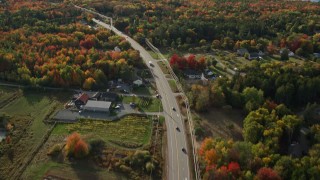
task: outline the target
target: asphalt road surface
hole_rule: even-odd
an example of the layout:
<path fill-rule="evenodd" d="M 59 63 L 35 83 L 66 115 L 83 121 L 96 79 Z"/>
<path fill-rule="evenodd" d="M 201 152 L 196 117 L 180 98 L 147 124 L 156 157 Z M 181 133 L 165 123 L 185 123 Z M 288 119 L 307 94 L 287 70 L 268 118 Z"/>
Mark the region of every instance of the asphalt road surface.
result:
<path fill-rule="evenodd" d="M 161 96 L 164 112 L 165 120 L 167 128 L 168 145 L 167 154 L 167 179 L 172 180 L 190 180 L 189 163 L 188 154 L 192 156 L 192 152 L 183 152 L 181 148 L 185 148 L 187 151 L 186 136 L 183 121 L 181 117 L 180 110 L 178 105 L 174 94 L 171 89 L 165 76 L 156 62 L 146 50 L 139 44 L 134 40 L 115 28 L 98 20 L 93 19 L 94 22 L 108 29 L 110 29 L 120 36 L 125 37 L 128 42 L 130 42 L 132 47 L 140 52 L 140 55 L 148 66 L 154 75 L 158 91 Z M 153 62 L 151 67 L 149 61 Z M 178 126 L 179 130 L 176 130 Z"/>

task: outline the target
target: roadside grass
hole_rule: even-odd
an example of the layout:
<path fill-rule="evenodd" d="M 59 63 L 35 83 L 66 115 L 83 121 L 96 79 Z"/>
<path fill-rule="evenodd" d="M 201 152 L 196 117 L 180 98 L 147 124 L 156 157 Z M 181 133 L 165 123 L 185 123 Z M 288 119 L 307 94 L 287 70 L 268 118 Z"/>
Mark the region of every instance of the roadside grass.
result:
<path fill-rule="evenodd" d="M 0 176 L 4 178 L 12 176 L 20 165 L 24 163 L 24 161 L 35 148 L 41 141 L 43 137 L 47 132 L 50 126 L 45 124 L 43 121 L 55 111 L 59 108 L 63 108 L 63 99 L 66 95 L 66 93 L 44 92 L 22 91 L 16 88 L 16 91 L 21 91 L 21 95 L 5 106 L 0 109 L 0 113 L 4 113 L 9 115 L 11 117 L 9 121 L 14 123 L 14 129 L 12 132 L 11 137 L 12 141 L 11 148 L 7 148 L 3 155 L 0 154 L 0 159 L 2 166 L 0 169 Z M 11 157 L 7 155 L 9 152 L 15 155 Z"/>
<path fill-rule="evenodd" d="M 138 109 L 141 111 L 148 112 L 154 112 L 163 111 L 163 108 L 160 99 L 156 98 L 149 97 L 145 97 L 129 96 L 122 96 L 121 98 L 123 103 L 124 103 L 128 104 L 132 102 L 136 104 Z"/>
<path fill-rule="evenodd" d="M 151 56 L 152 58 L 156 59 L 160 59 L 157 53 L 154 52 L 150 50 L 148 50 L 148 52 Z"/>
<path fill-rule="evenodd" d="M 178 93 L 180 91 L 178 89 L 175 81 L 171 79 L 172 80 L 168 80 L 168 82 L 172 91 L 175 93 Z"/>
<path fill-rule="evenodd" d="M 71 124 L 57 124 L 51 135 L 55 136 L 58 135 L 66 136 L 70 134 L 75 131 L 79 133 L 87 139 L 99 139 L 116 145 L 125 148 L 139 148 L 150 143 L 152 132 L 152 122 L 151 118 L 143 116 L 127 116 L 115 121 L 88 120 L 81 120 L 77 123 Z"/>
<path fill-rule="evenodd" d="M 168 69 L 168 68 L 163 61 L 158 61 L 160 62 L 157 62 L 160 68 L 164 74 L 170 74 L 169 70 Z"/>

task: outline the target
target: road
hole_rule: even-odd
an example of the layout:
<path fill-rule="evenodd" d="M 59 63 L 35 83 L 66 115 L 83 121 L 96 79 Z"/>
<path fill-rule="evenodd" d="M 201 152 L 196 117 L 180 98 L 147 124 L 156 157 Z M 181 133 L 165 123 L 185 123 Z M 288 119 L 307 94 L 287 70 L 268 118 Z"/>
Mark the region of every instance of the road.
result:
<path fill-rule="evenodd" d="M 192 154 L 189 152 L 183 153 L 182 148 L 188 149 L 186 143 L 187 137 L 184 129 L 183 120 L 181 116 L 180 110 L 174 94 L 171 89 L 165 76 L 156 62 L 146 50 L 139 44 L 134 40 L 115 28 L 98 20 L 93 19 L 94 22 L 106 28 L 111 30 L 120 36 L 124 37 L 131 45 L 135 49 L 139 51 L 142 58 L 148 66 L 154 75 L 158 91 L 162 98 L 161 98 L 163 106 L 165 119 L 166 119 L 167 133 L 168 140 L 167 143 L 168 144 L 167 151 L 167 179 L 172 180 L 190 180 L 189 159 L 188 154 Z M 152 68 L 149 64 L 149 60 L 153 64 Z M 179 127 L 180 131 L 176 130 L 177 127 Z"/>

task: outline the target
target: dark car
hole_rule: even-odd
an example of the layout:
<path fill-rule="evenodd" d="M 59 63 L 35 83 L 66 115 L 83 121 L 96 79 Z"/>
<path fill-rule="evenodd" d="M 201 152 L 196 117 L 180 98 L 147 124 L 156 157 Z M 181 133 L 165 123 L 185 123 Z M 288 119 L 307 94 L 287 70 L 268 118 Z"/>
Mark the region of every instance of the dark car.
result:
<path fill-rule="evenodd" d="M 176 130 L 180 132 L 180 128 L 178 127 L 176 127 Z"/>
<path fill-rule="evenodd" d="M 185 148 L 182 148 L 182 153 L 183 151 L 186 155 L 187 152 Z"/>
<path fill-rule="evenodd" d="M 176 110 L 173 106 L 172 109 L 173 111 L 177 111 Z"/>

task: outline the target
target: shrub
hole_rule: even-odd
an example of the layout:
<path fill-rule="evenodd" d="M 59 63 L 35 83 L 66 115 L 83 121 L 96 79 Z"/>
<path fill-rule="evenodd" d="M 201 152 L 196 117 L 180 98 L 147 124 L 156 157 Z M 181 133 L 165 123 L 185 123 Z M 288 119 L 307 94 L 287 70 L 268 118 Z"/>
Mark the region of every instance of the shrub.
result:
<path fill-rule="evenodd" d="M 60 144 L 55 144 L 55 145 L 51 147 L 47 153 L 47 155 L 52 156 L 59 154 L 59 153 L 62 149 L 62 145 Z"/>
<path fill-rule="evenodd" d="M 154 170 L 155 168 L 154 164 L 151 162 L 147 162 L 146 164 L 146 168 L 147 172 L 150 172 Z"/>
<path fill-rule="evenodd" d="M 67 142 L 65 148 L 66 152 L 68 156 L 73 156 L 77 158 L 81 158 L 84 157 L 89 154 L 89 148 L 87 143 L 82 140 L 79 134 L 75 132 L 68 137 Z"/>

